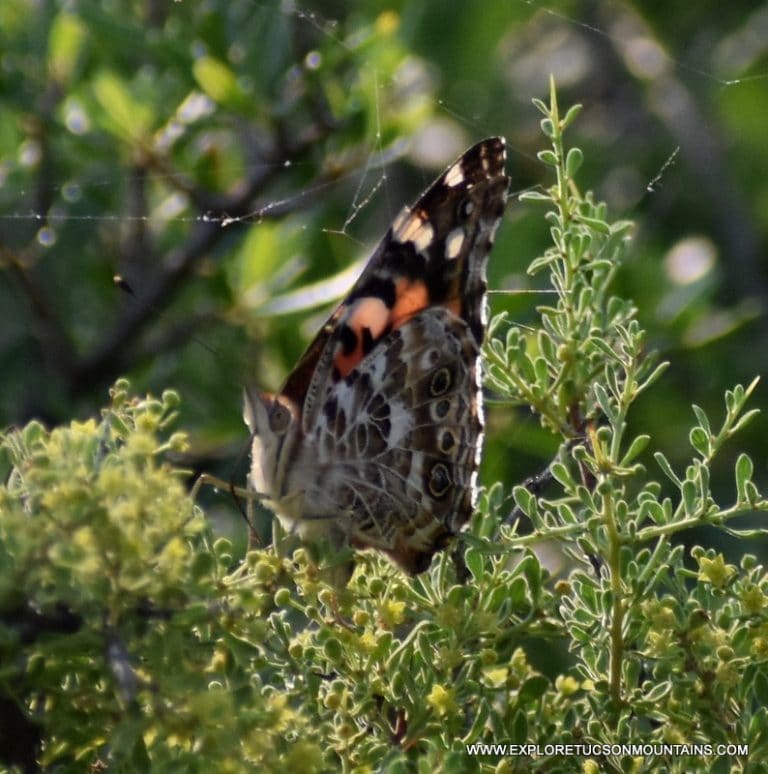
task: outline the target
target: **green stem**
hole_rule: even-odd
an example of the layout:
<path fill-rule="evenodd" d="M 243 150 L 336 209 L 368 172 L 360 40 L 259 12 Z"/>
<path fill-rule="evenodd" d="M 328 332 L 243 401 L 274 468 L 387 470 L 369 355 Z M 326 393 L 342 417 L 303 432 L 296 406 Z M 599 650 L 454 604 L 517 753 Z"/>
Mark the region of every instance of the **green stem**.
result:
<path fill-rule="evenodd" d="M 561 537 L 569 537 L 580 534 L 584 532 L 584 526 L 581 524 L 571 524 L 558 527 L 547 527 L 546 532 L 535 532 L 522 536 L 509 538 L 508 542 L 510 546 L 516 547 L 521 547 L 535 544 L 543 541 Z"/>
<path fill-rule="evenodd" d="M 612 595 L 613 599 L 610 630 L 610 650 L 609 679 L 610 693 L 614 707 L 618 711 L 622 701 L 621 688 L 621 671 L 623 656 L 623 635 L 624 597 L 620 569 L 620 555 L 621 541 L 615 518 L 613 491 L 609 485 L 606 489 L 603 499 L 603 514 L 609 543 L 608 562 Z"/>
<path fill-rule="evenodd" d="M 647 527 L 638 531 L 633 539 L 633 543 L 640 543 L 649 541 L 663 536 L 667 536 L 693 527 L 711 524 L 716 525 L 742 515 L 756 511 L 768 511 L 768 499 L 754 504 L 737 504 L 725 510 L 719 510 L 711 514 L 698 513 L 686 518 L 662 525 Z"/>

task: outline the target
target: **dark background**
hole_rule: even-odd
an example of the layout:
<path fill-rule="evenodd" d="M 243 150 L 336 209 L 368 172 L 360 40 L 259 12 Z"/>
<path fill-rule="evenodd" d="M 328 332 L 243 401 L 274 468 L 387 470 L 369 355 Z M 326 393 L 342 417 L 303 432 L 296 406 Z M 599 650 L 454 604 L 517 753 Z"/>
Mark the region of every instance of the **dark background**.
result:
<path fill-rule="evenodd" d="M 395 213 L 470 143 L 496 132 L 508 137 L 513 194 L 552 182 L 535 154 L 546 146 L 531 97 L 546 98 L 550 72 L 556 77 L 561 106 L 585 105 L 568 137 L 586 153 L 580 184 L 608 202 L 610 217 L 634 219 L 637 230 L 615 291 L 635 300 L 649 344 L 673 365 L 632 414 L 635 428 L 647 432 L 679 469 L 693 454 L 687 440 L 695 401 L 720 425 L 724 389 L 763 373 L 768 345 L 766 309 L 768 208 L 768 4 L 479 1 L 418 3 L 262 2 L 12 2 L 0 6 L 0 424 L 11 425 L 36 417 L 52 424 L 93 415 L 107 400 L 107 387 L 123 374 L 142 392 L 178 388 L 183 400 L 181 424 L 193 437 L 188 466 L 230 476 L 247 439 L 240 412 L 243 383 L 276 389 L 352 276 L 342 273 L 368 254 Z M 483 478 L 512 485 L 545 466 L 557 443 L 526 410 L 492 409 Z M 524 269 L 549 243 L 542 209 L 513 197 L 490 265 L 492 289 L 534 289 Z M 760 416 L 726 451 L 712 472 L 721 502 L 733 500 L 732 465 L 740 448 L 754 456 L 757 483 L 766 485 L 766 416 Z M 532 323 L 545 296 L 528 293 L 493 297 L 493 309 L 507 308 L 520 323 Z M 765 407 L 767 387 L 760 385 L 750 406 Z"/>

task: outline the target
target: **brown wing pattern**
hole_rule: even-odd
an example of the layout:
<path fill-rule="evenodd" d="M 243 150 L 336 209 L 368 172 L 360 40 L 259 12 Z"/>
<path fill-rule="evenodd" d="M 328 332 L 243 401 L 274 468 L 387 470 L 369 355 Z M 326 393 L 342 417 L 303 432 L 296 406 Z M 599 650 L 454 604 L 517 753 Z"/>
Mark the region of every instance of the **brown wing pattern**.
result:
<path fill-rule="evenodd" d="M 484 329 L 485 269 L 495 230 L 504 210 L 508 180 L 504 173 L 505 147 L 503 138 L 493 137 L 476 144 L 444 172 L 411 207 L 405 208 L 395 220 L 346 298 L 334 312 L 313 341 L 280 391 L 302 410 L 303 426 L 306 430 L 312 422 L 328 389 L 346 375 L 391 331 L 401 326 L 416 313 L 430 306 L 444 306 L 466 321 L 478 343 L 482 341 Z"/>
<path fill-rule="evenodd" d="M 490 137 L 467 150 L 413 205 L 399 214 L 350 292 L 328 320 L 288 378 L 280 394 L 251 401 L 250 424 L 254 434 L 251 480 L 265 491 L 275 512 L 307 541 L 322 537 L 382 551 L 413 574 L 427 568 L 433 555 L 468 521 L 474 507 L 483 428 L 479 354 L 486 323 L 486 267 L 494 235 L 504 211 L 508 182 L 504 169 L 504 139 Z"/>
<path fill-rule="evenodd" d="M 422 311 L 390 335 L 350 373 L 333 386 L 292 470 L 295 480 L 289 488 L 303 486 L 306 519 L 333 519 L 337 529 L 352 545 L 381 549 L 409 572 L 419 572 L 428 566 L 432 556 L 466 522 L 472 513 L 478 452 L 482 434 L 482 419 L 478 402 L 478 347 L 467 324 L 448 310 L 437 307 Z"/>

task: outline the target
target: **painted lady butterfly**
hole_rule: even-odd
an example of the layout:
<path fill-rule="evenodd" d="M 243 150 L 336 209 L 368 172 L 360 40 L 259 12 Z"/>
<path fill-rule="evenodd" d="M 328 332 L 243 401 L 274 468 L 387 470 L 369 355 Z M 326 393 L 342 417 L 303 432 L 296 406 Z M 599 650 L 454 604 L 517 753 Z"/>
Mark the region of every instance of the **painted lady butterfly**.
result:
<path fill-rule="evenodd" d="M 411 208 L 405 208 L 396 218 L 352 289 L 317 335 L 277 395 L 246 393 L 245 419 L 253 434 L 251 484 L 266 497 L 264 503 L 305 540 L 330 539 L 334 543 L 381 550 L 410 574 L 427 570 L 432 558 L 468 520 L 474 508 L 483 429 L 479 352 L 486 326 L 486 266 L 493 239 L 504 210 L 507 193 L 504 138 L 493 137 L 474 145 L 436 180 Z"/>

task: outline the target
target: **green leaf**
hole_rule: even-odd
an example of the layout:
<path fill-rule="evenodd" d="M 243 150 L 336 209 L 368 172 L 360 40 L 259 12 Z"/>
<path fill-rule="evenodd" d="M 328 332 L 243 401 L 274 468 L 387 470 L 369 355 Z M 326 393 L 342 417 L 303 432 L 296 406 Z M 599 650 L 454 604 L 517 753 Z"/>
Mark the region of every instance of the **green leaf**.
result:
<path fill-rule="evenodd" d="M 760 381 L 761 377 L 757 375 L 747 387 L 744 394 L 746 398 L 750 397 L 754 390 L 757 386 Z"/>
<path fill-rule="evenodd" d="M 563 524 L 575 524 L 579 523 L 578 517 L 569 504 L 565 503 L 560 503 L 557 507 L 558 517 Z"/>
<path fill-rule="evenodd" d="M 203 91 L 215 101 L 221 105 L 235 106 L 241 101 L 242 95 L 237 83 L 237 79 L 234 73 L 225 63 L 211 56 L 205 56 L 196 60 L 193 65 L 193 75 Z"/>
<path fill-rule="evenodd" d="M 566 157 L 566 163 L 565 167 L 566 171 L 566 175 L 570 178 L 574 178 L 583 163 L 583 153 L 579 148 L 575 147 L 569 150 Z"/>
<path fill-rule="evenodd" d="M 567 490 L 574 488 L 575 482 L 568 468 L 562 463 L 556 460 L 550 467 L 550 472 L 555 480 L 563 486 Z"/>
<path fill-rule="evenodd" d="M 48 64 L 51 75 L 62 86 L 66 84 L 72 76 L 82 52 L 86 38 L 86 31 L 80 19 L 70 11 L 61 11 L 56 17 L 52 23 L 49 35 L 48 52 Z"/>
<path fill-rule="evenodd" d="M 635 225 L 633 221 L 627 220 L 622 221 L 617 221 L 611 224 L 611 238 L 621 238 L 634 228 Z"/>
<path fill-rule="evenodd" d="M 487 721 L 490 715 L 491 709 L 489 702 L 484 699 L 480 699 L 476 706 L 475 713 L 471 728 L 462 739 L 463 744 L 471 743 L 481 736 Z"/>
<path fill-rule="evenodd" d="M 679 478 L 674 472 L 668 460 L 662 452 L 654 452 L 654 458 L 659 466 L 665 474 L 676 486 L 680 487 L 681 483 Z"/>
<path fill-rule="evenodd" d="M 197 580 L 210 576 L 213 572 L 216 566 L 216 560 L 211 553 L 201 551 L 195 554 L 190 570 L 191 577 Z"/>
<path fill-rule="evenodd" d="M 768 529 L 764 528 L 746 529 L 741 529 L 723 526 L 719 528 L 728 534 L 741 539 L 748 540 L 746 539 L 765 538 L 768 534 Z"/>
<path fill-rule="evenodd" d="M 550 374 L 548 364 L 544 357 L 539 356 L 535 359 L 534 364 L 535 382 L 542 389 L 547 389 L 550 381 Z"/>
<path fill-rule="evenodd" d="M 752 690 L 758 705 L 765 707 L 768 706 L 768 676 L 762 669 L 756 672 L 753 682 L 752 680 Z"/>
<path fill-rule="evenodd" d="M 470 572 L 476 582 L 480 583 L 484 576 L 484 563 L 483 556 L 478 552 L 469 547 L 465 552 L 465 563 L 467 568 Z"/>
<path fill-rule="evenodd" d="M 546 165 L 556 167 L 559 163 L 557 155 L 553 151 L 549 150 L 545 150 L 537 153 L 537 157 Z"/>
<path fill-rule="evenodd" d="M 527 488 L 521 485 L 513 487 L 513 497 L 517 506 L 519 507 L 526 516 L 530 516 L 531 511 L 534 505 L 535 497 Z"/>
<path fill-rule="evenodd" d="M 689 479 L 682 482 L 681 491 L 685 513 L 689 516 L 693 515 L 697 508 L 698 496 L 698 489 L 695 482 Z"/>
<path fill-rule="evenodd" d="M 565 117 L 561 121 L 561 131 L 564 131 L 578 116 L 582 110 L 583 106 L 580 104 L 575 104 L 567 111 Z"/>
<path fill-rule="evenodd" d="M 735 467 L 735 476 L 739 502 L 748 502 L 749 498 L 747 492 L 747 484 L 752 478 L 754 471 L 754 465 L 750 457 L 746 454 L 742 452 L 737 459 Z"/>
<path fill-rule="evenodd" d="M 590 629 L 586 629 L 576 624 L 570 624 L 569 631 L 571 636 L 575 642 L 587 645 L 593 642 L 593 635 Z"/>
<path fill-rule="evenodd" d="M 601 354 L 613 361 L 620 362 L 620 357 L 611 344 L 603 339 L 602 334 L 599 336 L 592 336 L 589 340 L 589 345 L 599 350 Z"/>
<path fill-rule="evenodd" d="M 658 703 L 668 695 L 673 687 L 670 680 L 664 680 L 654 685 L 644 698 L 649 704 L 653 704 Z"/>
<path fill-rule="evenodd" d="M 512 720 L 510 738 L 510 743 L 522 745 L 528 741 L 529 730 L 527 715 L 525 711 L 518 707 L 515 711 Z"/>
<path fill-rule="evenodd" d="M 546 254 L 533 260 L 529 265 L 527 269 L 527 273 L 532 276 L 541 271 L 551 266 L 555 260 L 553 256 L 548 254 Z"/>
<path fill-rule="evenodd" d="M 576 495 L 588 511 L 593 512 L 598 509 L 597 505 L 591 491 L 586 486 L 581 485 L 577 486 Z"/>
<path fill-rule="evenodd" d="M 134 99 L 127 85 L 122 78 L 112 71 L 102 71 L 93 78 L 93 90 L 97 100 L 103 111 L 100 117 L 102 123 L 107 130 L 120 137 L 135 142 L 141 141 L 149 131 L 153 121 L 153 113 L 147 104 L 141 103 Z"/>
<path fill-rule="evenodd" d="M 644 501 L 641 507 L 641 517 L 650 519 L 657 524 L 664 524 L 666 521 L 664 510 L 660 503 L 654 500 Z"/>
<path fill-rule="evenodd" d="M 518 576 L 514 578 L 505 591 L 507 598 L 512 606 L 512 610 L 520 609 L 528 603 L 533 602 L 530 598 L 528 585 L 523 577 Z"/>
<path fill-rule="evenodd" d="M 554 138 L 557 133 L 553 123 L 550 118 L 544 118 L 540 123 L 542 131 L 546 136 L 550 138 Z"/>
<path fill-rule="evenodd" d="M 599 233 L 608 235 L 610 232 L 610 228 L 606 221 L 580 215 L 578 217 L 579 221 L 593 230 Z"/>
<path fill-rule="evenodd" d="M 544 330 L 540 330 L 537 335 L 537 343 L 539 351 L 546 360 L 551 366 L 556 366 L 558 363 L 555 344 L 554 343 L 551 336 Z"/>
<path fill-rule="evenodd" d="M 533 191 L 525 191 L 518 196 L 518 201 L 544 202 L 544 203 L 552 204 L 552 197 L 539 191 L 531 190 Z"/>
<path fill-rule="evenodd" d="M 609 421 L 613 422 L 616 417 L 616 410 L 605 388 L 599 383 L 595 383 L 594 388 L 595 397 L 603 413 Z"/>
<path fill-rule="evenodd" d="M 669 362 L 665 361 L 657 365 L 650 375 L 645 378 L 638 386 L 637 390 L 638 394 L 648 388 L 660 378 L 669 366 Z"/>
<path fill-rule="evenodd" d="M 278 265 L 285 262 L 287 257 L 290 257 L 292 248 L 290 234 L 286 234 L 286 223 L 259 223 L 249 226 L 241 245 L 235 254 L 238 277 L 236 285 L 241 292 L 246 291 L 270 278 Z M 288 237 L 288 245 L 284 244 Z"/>
<path fill-rule="evenodd" d="M 741 416 L 731 429 L 729 434 L 732 435 L 741 430 L 745 427 L 760 413 L 760 409 L 752 409 Z"/>
<path fill-rule="evenodd" d="M 528 553 L 526 557 L 522 560 L 516 569 L 521 569 L 527 581 L 534 600 L 536 600 L 541 592 L 542 578 L 542 573 L 541 566 L 538 559 L 532 553 Z"/>
<path fill-rule="evenodd" d="M 356 262 L 340 272 L 323 280 L 305 285 L 297 289 L 277 295 L 271 295 L 261 291 L 248 298 L 254 302 L 254 310 L 263 316 L 281 315 L 304 311 L 322 306 L 338 299 L 348 290 L 351 283 L 359 273 L 363 262 Z"/>
<path fill-rule="evenodd" d="M 701 427 L 696 426 L 689 432 L 689 441 L 693 447 L 702 457 L 706 457 L 709 455 L 711 448 L 709 434 Z"/>
<path fill-rule="evenodd" d="M 703 409 L 702 409 L 697 405 L 693 403 L 692 409 L 696 417 L 699 424 L 704 430 L 707 433 L 711 435 L 711 429 L 709 421 L 707 416 Z"/>
<path fill-rule="evenodd" d="M 640 454 L 645 450 L 650 440 L 650 436 L 646 434 L 642 434 L 635 437 L 631 443 L 629 448 L 620 462 L 620 466 L 624 467 L 628 465 Z"/>

